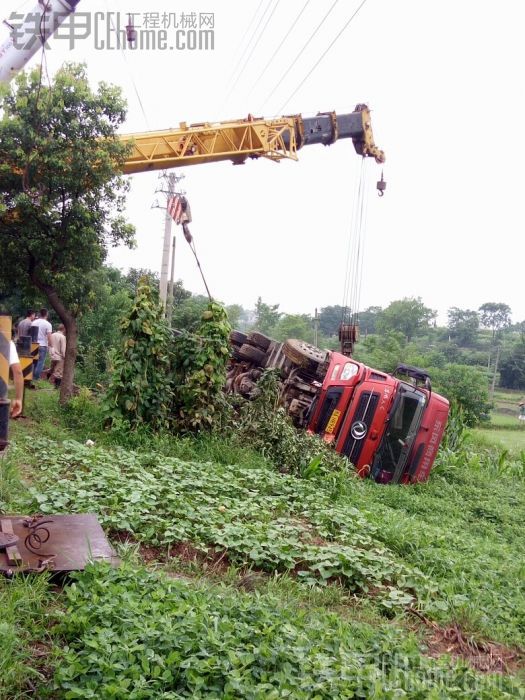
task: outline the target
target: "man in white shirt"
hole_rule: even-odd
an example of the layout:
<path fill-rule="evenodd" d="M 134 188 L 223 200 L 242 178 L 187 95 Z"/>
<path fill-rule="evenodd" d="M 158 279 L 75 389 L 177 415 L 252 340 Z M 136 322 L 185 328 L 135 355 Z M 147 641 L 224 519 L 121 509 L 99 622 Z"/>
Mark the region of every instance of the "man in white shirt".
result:
<path fill-rule="evenodd" d="M 31 327 L 38 327 L 38 336 L 37 341 L 39 345 L 39 350 L 38 361 L 33 376 L 35 380 L 39 379 L 44 366 L 52 330 L 51 324 L 47 319 L 48 313 L 47 309 L 42 308 L 39 313 L 39 317 L 32 322 Z"/>
<path fill-rule="evenodd" d="M 15 389 L 15 397 L 11 402 L 11 417 L 15 418 L 21 415 L 22 411 L 23 397 L 24 383 L 23 374 L 19 359 L 14 342 L 10 340 L 10 351 L 9 360 L 10 368 L 12 372 Z"/>

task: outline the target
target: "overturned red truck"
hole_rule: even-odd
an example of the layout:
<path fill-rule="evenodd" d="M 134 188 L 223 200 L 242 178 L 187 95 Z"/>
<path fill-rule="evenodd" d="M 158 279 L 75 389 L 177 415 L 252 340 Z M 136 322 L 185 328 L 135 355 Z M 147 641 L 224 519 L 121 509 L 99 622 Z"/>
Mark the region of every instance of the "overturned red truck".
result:
<path fill-rule="evenodd" d="M 248 397 L 252 396 L 264 369 L 273 368 L 280 371 L 280 402 L 298 427 L 318 435 L 328 443 L 333 443 L 337 452 L 346 455 L 360 476 L 373 478 L 377 483 L 404 484 L 427 481 L 447 423 L 449 408 L 447 399 L 432 391 L 429 375 L 423 370 L 407 365 L 399 365 L 393 374 L 378 371 L 335 351 L 322 350 L 300 340 L 288 340 L 282 344 L 256 332 L 247 335 L 234 330 L 231 334 L 232 356 L 226 387 L 227 391 Z"/>

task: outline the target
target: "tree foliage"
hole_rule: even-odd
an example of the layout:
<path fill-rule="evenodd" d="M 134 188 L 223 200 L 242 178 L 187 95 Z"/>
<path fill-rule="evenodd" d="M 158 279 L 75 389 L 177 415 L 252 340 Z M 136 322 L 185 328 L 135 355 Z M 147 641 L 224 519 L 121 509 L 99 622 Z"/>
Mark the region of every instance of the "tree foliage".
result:
<path fill-rule="evenodd" d="M 448 327 L 451 338 L 458 342 L 461 346 L 469 346 L 474 343 L 479 326 L 480 320 L 478 312 L 471 310 L 464 310 L 456 307 L 452 307 L 447 311 L 448 319 Z"/>
<path fill-rule="evenodd" d="M 84 67 L 69 64 L 60 69 L 50 87 L 43 85 L 40 70 L 20 75 L 1 101 L 2 117 L 0 121 L 0 197 L 5 209 L 0 215 L 0 241 L 2 248 L 0 275 L 4 283 L 13 287 L 36 287 L 46 298 L 66 327 L 68 340 L 61 399 L 65 400 L 71 395 L 77 347 L 77 319 L 89 299 L 93 271 L 100 267 L 106 255 L 108 245 L 124 243 L 130 245 L 134 231 L 122 215 L 128 185 L 118 173 L 129 149 L 117 138 L 116 131 L 125 119 L 125 103 L 118 88 L 101 83 L 95 92 L 90 86 Z"/>
<path fill-rule="evenodd" d="M 377 323 L 377 329 L 381 332 L 385 332 L 391 330 L 396 330 L 402 332 L 408 342 L 422 329 L 427 327 L 430 321 L 436 317 L 437 313 L 424 305 L 420 297 L 414 298 L 408 298 L 406 297 L 401 300 L 393 301 L 382 313 Z"/>
<path fill-rule="evenodd" d="M 219 304 L 210 301 L 202 314 L 200 324 L 193 335 L 187 332 L 176 338 L 174 350 L 174 412 L 173 419 L 178 432 L 193 432 L 208 431 L 217 427 L 227 410 L 227 405 L 224 397 L 223 390 L 226 380 L 226 369 L 230 354 L 229 336 L 231 329 L 225 309 Z"/>
<path fill-rule="evenodd" d="M 337 335 L 343 316 L 344 308 L 339 305 L 332 305 L 321 308 L 319 312 L 319 330 L 326 336 Z"/>
<path fill-rule="evenodd" d="M 525 340 L 520 339 L 512 348 L 503 355 L 500 365 L 500 385 L 506 388 L 515 389 L 525 389 Z"/>
<path fill-rule="evenodd" d="M 271 334 L 273 329 L 276 325 L 282 315 L 279 311 L 279 304 L 269 305 L 263 302 L 261 297 L 258 297 L 255 308 L 255 320 L 254 325 L 255 329 L 262 333 Z"/>
<path fill-rule="evenodd" d="M 114 353 L 112 378 L 106 396 L 106 404 L 110 421 L 115 426 L 123 422 L 133 428 L 144 424 L 155 430 L 169 427 L 173 395 L 170 349 L 172 344 L 170 331 L 164 320 L 163 308 L 156 298 L 146 277 L 139 285 L 134 303 L 128 315 L 122 320 L 120 326 L 123 334 L 120 352 Z"/>
<path fill-rule="evenodd" d="M 291 338 L 302 339 L 312 344 L 314 337 L 311 317 L 305 314 L 283 314 L 275 326 L 272 332 L 272 336 L 275 340 L 282 341 Z"/>
<path fill-rule="evenodd" d="M 511 325 L 511 309 L 507 304 L 491 302 L 482 305 L 479 309 L 481 315 L 480 320 L 482 327 L 489 328 L 492 332 L 492 339 L 495 340 L 497 332 Z"/>
<path fill-rule="evenodd" d="M 430 373 L 432 377 L 434 388 L 448 398 L 451 403 L 455 403 L 461 407 L 464 420 L 467 426 L 475 425 L 487 417 L 490 409 L 488 398 L 487 379 L 486 374 L 482 369 L 456 364 L 449 364 L 443 368 L 431 368 Z"/>

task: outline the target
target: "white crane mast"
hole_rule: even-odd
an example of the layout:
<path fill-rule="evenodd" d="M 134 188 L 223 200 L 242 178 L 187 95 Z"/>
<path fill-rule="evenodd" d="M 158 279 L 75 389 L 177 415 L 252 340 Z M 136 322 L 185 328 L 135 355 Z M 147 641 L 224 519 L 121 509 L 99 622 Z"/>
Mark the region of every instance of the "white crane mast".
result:
<path fill-rule="evenodd" d="M 42 45 L 75 10 L 80 0 L 38 0 L 37 4 L 28 12 L 24 14 L 26 25 L 22 24 L 11 27 L 7 21 L 3 21 L 10 29 L 9 38 L 0 45 L 0 83 L 9 83 L 18 72 L 23 69 L 32 56 L 40 49 Z"/>

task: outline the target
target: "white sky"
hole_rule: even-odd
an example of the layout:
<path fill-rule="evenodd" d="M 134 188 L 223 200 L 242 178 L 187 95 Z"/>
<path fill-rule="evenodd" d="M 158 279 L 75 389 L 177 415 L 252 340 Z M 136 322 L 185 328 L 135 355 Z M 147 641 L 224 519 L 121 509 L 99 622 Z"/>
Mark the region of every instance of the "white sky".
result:
<path fill-rule="evenodd" d="M 370 189 L 361 306 L 383 305 L 406 296 L 418 296 L 445 321 L 448 307 L 476 309 L 485 302 L 507 302 L 515 322 L 525 320 L 523 194 L 523 156 L 525 152 L 524 49 L 525 4 L 520 0 L 445 0 L 429 2 L 418 0 L 369 0 L 295 96 L 288 99 L 358 6 L 359 0 L 341 0 L 270 99 L 266 100 L 333 2 L 310 2 L 299 22 L 259 84 L 255 81 L 306 0 L 193 0 L 141 2 L 137 0 L 81 0 L 78 12 L 116 10 L 125 25 L 127 12 L 213 12 L 215 16 L 215 51 L 206 51 L 109 51 L 95 50 L 93 37 L 82 40 L 71 53 L 65 40 L 51 40 L 48 61 L 50 74 L 65 60 L 86 61 L 92 81 L 104 80 L 121 85 L 130 105 L 125 132 L 161 129 L 186 123 L 280 114 L 312 115 L 319 111 L 350 112 L 359 101 L 370 105 L 376 144 L 385 150 L 387 190 L 382 200 L 373 191 L 382 168 L 368 162 Z M 348 140 L 329 147 L 313 146 L 299 151 L 299 162 L 251 161 L 240 167 L 225 163 L 185 167 L 183 185 L 192 207 L 192 230 L 207 282 L 215 298 L 252 309 L 258 296 L 288 313 L 313 313 L 313 308 L 342 303 L 352 204 L 361 161 Z M 137 229 L 137 249 L 112 251 L 109 262 L 123 269 L 133 266 L 160 270 L 165 212 L 153 208 L 159 173 L 133 175 L 127 215 Z M 205 292 L 189 247 L 178 232 L 176 274 L 193 293 Z M 230 95 L 231 87 L 251 49 L 238 61 L 251 35 L 245 32 L 260 3 L 256 22 L 269 2 L 275 12 Z M 0 13 L 6 18 L 14 9 L 30 10 L 35 1 L 3 0 Z"/>

